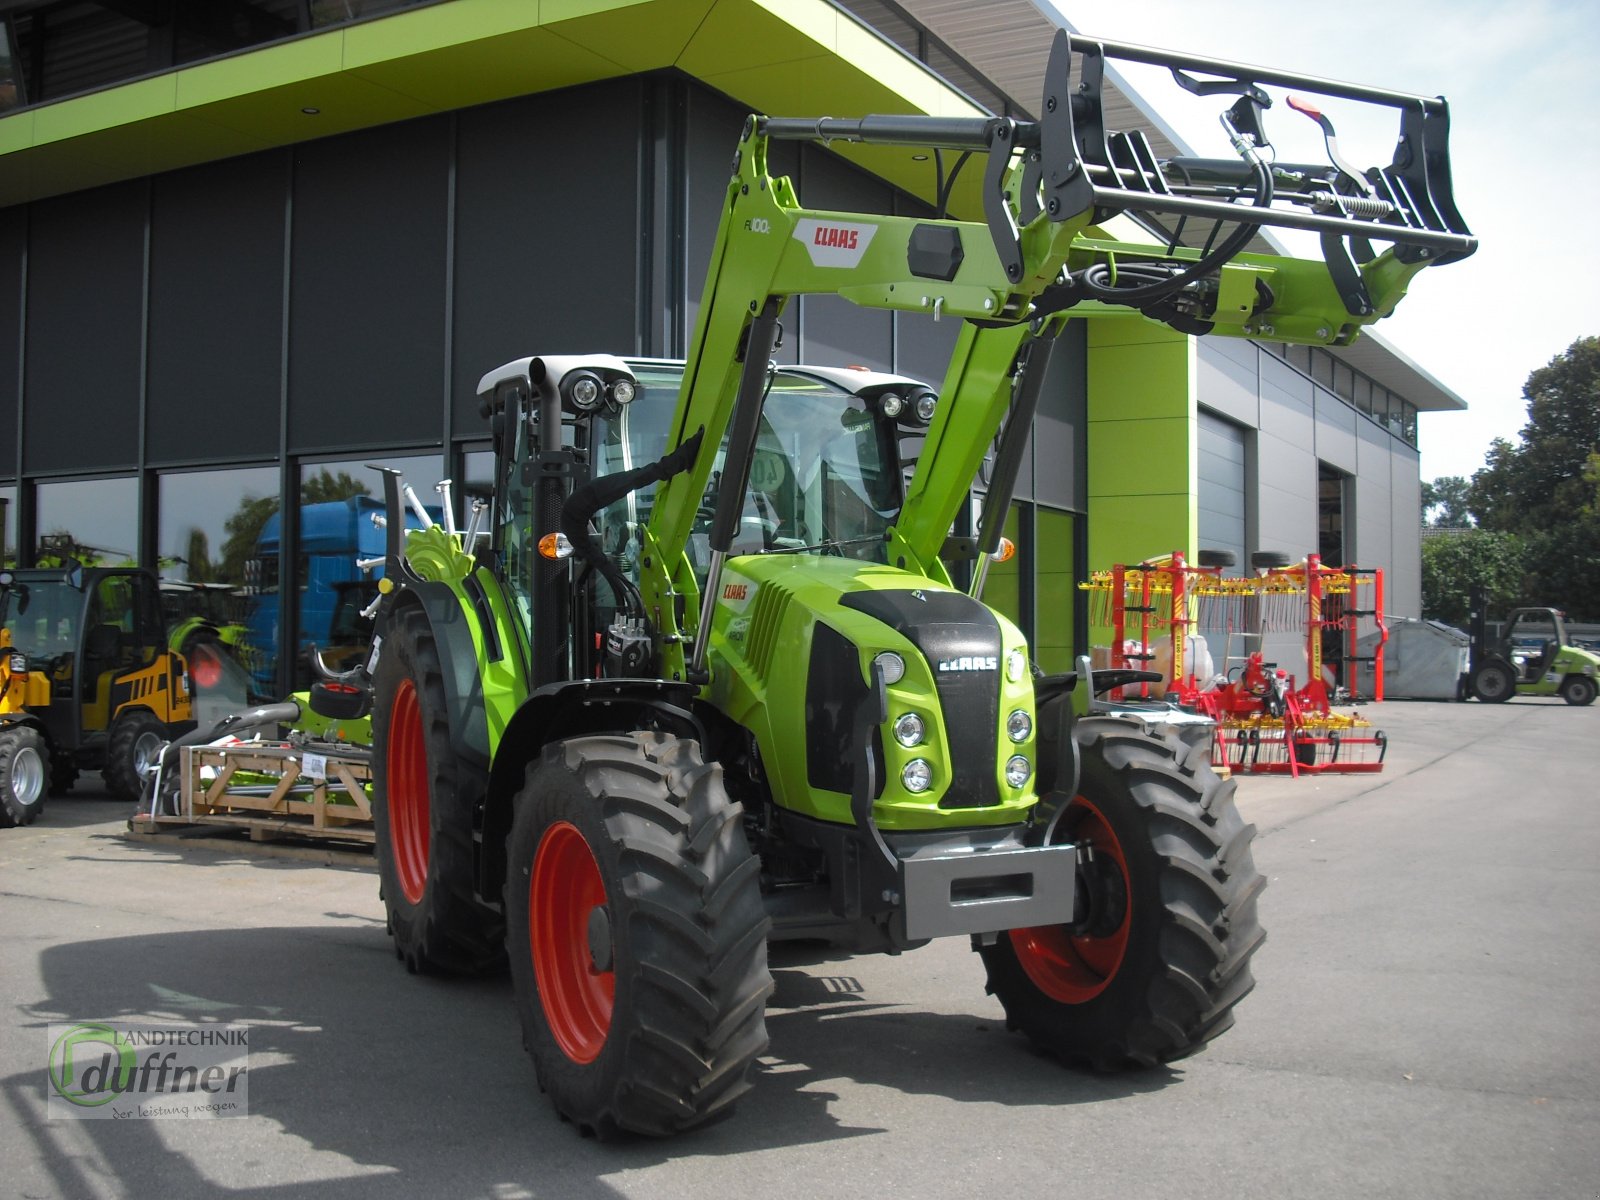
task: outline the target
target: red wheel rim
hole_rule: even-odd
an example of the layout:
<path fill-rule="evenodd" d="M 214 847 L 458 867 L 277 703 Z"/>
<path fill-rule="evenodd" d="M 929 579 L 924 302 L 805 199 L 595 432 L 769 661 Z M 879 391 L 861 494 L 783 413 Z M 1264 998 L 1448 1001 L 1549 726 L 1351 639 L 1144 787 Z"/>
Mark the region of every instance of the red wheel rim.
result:
<path fill-rule="evenodd" d="M 386 798 L 392 847 L 399 885 L 409 904 L 420 903 L 426 887 L 430 845 L 430 806 L 428 770 L 419 703 L 414 683 L 408 679 L 402 682 L 391 705 L 387 754 Z"/>
<path fill-rule="evenodd" d="M 1090 845 L 1103 864 L 1109 859 L 1121 873 L 1127 899 L 1118 927 L 1107 936 L 1073 936 L 1065 925 L 1010 930 L 1011 943 L 1019 963 L 1032 982 L 1051 999 L 1067 1004 L 1081 1004 L 1099 995 L 1114 979 L 1123 960 L 1129 939 L 1133 900 L 1125 854 L 1103 813 L 1082 796 L 1076 798 L 1063 819 L 1067 840 Z"/>
<path fill-rule="evenodd" d="M 599 867 L 583 835 L 572 824 L 562 821 L 551 825 L 542 838 L 535 856 L 529 886 L 529 940 L 539 994 L 548 1026 L 561 1050 L 576 1063 L 589 1064 L 601 1053 L 609 1031 L 614 1004 L 615 974 L 596 966 L 590 947 L 590 915 L 607 901 Z"/>

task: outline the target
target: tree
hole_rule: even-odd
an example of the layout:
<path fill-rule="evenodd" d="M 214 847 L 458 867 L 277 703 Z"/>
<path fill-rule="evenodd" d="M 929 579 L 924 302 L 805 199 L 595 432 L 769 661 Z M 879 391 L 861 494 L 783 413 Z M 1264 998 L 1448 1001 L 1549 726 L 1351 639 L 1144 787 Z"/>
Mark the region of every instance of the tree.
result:
<path fill-rule="evenodd" d="M 1421 489 L 1423 524 L 1429 527 L 1459 529 L 1470 527 L 1473 523 L 1469 509 L 1470 484 L 1464 476 L 1446 476 L 1422 483 Z"/>
<path fill-rule="evenodd" d="M 1542 531 L 1569 519 L 1594 500 L 1595 486 L 1584 477 L 1592 454 L 1600 450 L 1600 337 L 1588 337 L 1575 342 L 1546 366 L 1531 373 L 1524 387 L 1528 416 L 1517 444 L 1495 438 L 1486 457 L 1486 466 L 1475 474 L 1469 489 L 1468 506 L 1482 528 L 1507 531 Z"/>
<path fill-rule="evenodd" d="M 355 496 L 365 496 L 370 494 L 368 486 L 341 470 L 334 476 L 325 467 L 316 474 L 303 478 L 301 489 L 301 504 L 307 504 L 341 500 Z"/>
<path fill-rule="evenodd" d="M 1425 537 L 1422 544 L 1423 615 L 1463 628 L 1467 624 L 1469 598 L 1474 585 L 1482 585 L 1489 614 L 1501 614 L 1524 601 L 1528 554 L 1526 540 L 1519 534 L 1475 529 Z"/>

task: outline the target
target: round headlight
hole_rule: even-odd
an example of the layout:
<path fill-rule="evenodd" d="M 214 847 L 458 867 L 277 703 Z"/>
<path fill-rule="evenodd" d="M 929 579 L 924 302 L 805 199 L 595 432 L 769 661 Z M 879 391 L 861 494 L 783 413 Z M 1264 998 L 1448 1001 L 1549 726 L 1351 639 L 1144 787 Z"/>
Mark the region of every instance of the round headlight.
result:
<path fill-rule="evenodd" d="M 1027 656 L 1021 649 L 1014 649 L 1007 654 L 1006 661 L 1006 673 L 1008 680 L 1014 683 L 1021 681 L 1027 671 Z"/>
<path fill-rule="evenodd" d="M 1018 709 L 1010 713 L 1007 720 L 1007 734 L 1014 743 L 1021 743 L 1027 740 L 1032 734 L 1033 726 L 1030 715 L 1026 711 Z"/>
<path fill-rule="evenodd" d="M 925 736 L 925 725 L 921 716 L 915 713 L 906 713 L 896 720 L 893 727 L 893 733 L 897 742 L 908 748 L 921 744 Z"/>
<path fill-rule="evenodd" d="M 931 392 L 924 392 L 915 397 L 914 406 L 915 414 L 918 420 L 925 423 L 931 422 L 937 406 L 937 396 Z"/>
<path fill-rule="evenodd" d="M 636 393 L 636 387 L 632 380 L 625 378 L 618 378 L 612 382 L 610 389 L 611 400 L 618 405 L 626 405 L 634 400 Z"/>
<path fill-rule="evenodd" d="M 1015 789 L 1020 789 L 1027 783 L 1031 775 L 1031 764 L 1025 756 L 1019 755 L 1013 755 L 1007 762 L 1005 768 L 1005 778 L 1008 785 Z"/>
<path fill-rule="evenodd" d="M 881 669 L 884 681 L 888 685 L 893 685 L 897 683 L 905 676 L 905 664 L 901 656 L 893 652 L 884 652 L 876 656 L 874 662 Z"/>
<path fill-rule="evenodd" d="M 591 410 L 598 406 L 603 394 L 601 381 L 592 374 L 585 372 L 576 377 L 569 386 L 568 393 L 573 404 L 581 410 Z"/>
<path fill-rule="evenodd" d="M 904 409 L 905 405 L 904 399 L 899 393 L 889 392 L 881 396 L 879 402 L 880 411 L 885 416 L 892 419 L 898 417 Z"/>
<path fill-rule="evenodd" d="M 918 758 L 906 764 L 902 772 L 902 784 L 907 791 L 913 793 L 924 793 L 932 784 L 932 768 L 926 760 Z"/>

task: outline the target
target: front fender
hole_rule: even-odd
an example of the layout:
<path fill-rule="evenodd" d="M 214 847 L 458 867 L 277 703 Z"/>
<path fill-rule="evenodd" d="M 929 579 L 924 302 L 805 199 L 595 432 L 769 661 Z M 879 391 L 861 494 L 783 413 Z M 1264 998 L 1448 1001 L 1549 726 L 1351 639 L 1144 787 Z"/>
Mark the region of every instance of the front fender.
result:
<path fill-rule="evenodd" d="M 656 729 L 704 742 L 704 732 L 692 711 L 696 686 L 657 679 L 586 679 L 551 684 L 534 691 L 513 715 L 499 741 L 490 772 L 482 829 L 480 895 L 497 898 L 503 886 L 505 869 L 504 845 L 512 825 L 515 798 L 522 786 L 528 764 L 539 757 L 544 747 L 551 742 L 584 735 Z"/>

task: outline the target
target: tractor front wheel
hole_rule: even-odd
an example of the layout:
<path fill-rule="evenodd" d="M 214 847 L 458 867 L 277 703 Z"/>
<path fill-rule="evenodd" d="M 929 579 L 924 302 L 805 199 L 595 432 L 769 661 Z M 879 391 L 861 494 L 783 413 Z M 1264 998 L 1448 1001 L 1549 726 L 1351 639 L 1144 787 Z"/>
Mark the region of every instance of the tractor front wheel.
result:
<path fill-rule="evenodd" d="M 474 812 L 485 791 L 484 772 L 459 757 L 451 737 L 441 663 L 431 626 L 421 609 L 410 608 L 395 616 L 374 679 L 372 811 L 382 896 L 397 957 L 413 972 L 477 973 L 500 963 L 503 923 L 498 913 L 477 899 L 473 846 Z"/>
<path fill-rule="evenodd" d="M 763 1008 L 772 987 L 766 956 L 767 919 L 758 889 L 759 866 L 742 831 L 742 809 L 727 796 L 719 766 L 704 764 L 695 743 L 643 733 L 584 737 L 553 744 L 528 767 L 508 845 L 507 949 L 525 1046 L 558 1113 L 586 1135 L 608 1139 L 624 1131 L 666 1136 L 725 1115 L 749 1086 L 749 1070 L 767 1045 Z"/>
<path fill-rule="evenodd" d="M 47 787 L 48 753 L 43 737 L 37 730 L 26 726 L 14 726 L 0 733 L 0 828 L 29 825 L 43 811 Z"/>
<path fill-rule="evenodd" d="M 1515 694 L 1516 678 L 1510 667 L 1502 662 L 1492 660 L 1481 665 L 1471 676 L 1471 691 L 1480 701 L 1488 703 L 1501 703 L 1507 701 Z"/>
<path fill-rule="evenodd" d="M 103 776 L 109 792 L 116 799 L 132 803 L 140 799 L 144 782 L 144 771 L 153 766 L 168 735 L 167 726 L 152 712 L 143 709 L 126 712 L 116 720 L 109 737 Z"/>
<path fill-rule="evenodd" d="M 1054 838 L 1078 845 L 1078 907 L 1073 924 L 1013 930 L 978 948 L 988 973 L 988 990 L 1001 1001 L 1010 1027 L 1064 1060 L 1106 1070 L 1171 1062 L 1195 1052 L 1233 1025 L 1233 1007 L 1254 987 L 1249 960 L 1264 939 L 1255 908 L 1265 880 L 1254 868 L 1250 848 L 1254 827 L 1243 824 L 1234 803 L 1234 781 L 1219 779 L 1200 752 L 1173 738 L 1157 738 L 1118 718 L 1086 718 L 1075 725 L 1082 763 L 1079 792 L 1062 816 Z"/>
<path fill-rule="evenodd" d="M 1568 675 L 1562 682 L 1559 693 L 1567 704 L 1575 706 L 1587 706 L 1595 701 L 1597 693 L 1597 685 L 1594 678 L 1582 675 Z"/>

